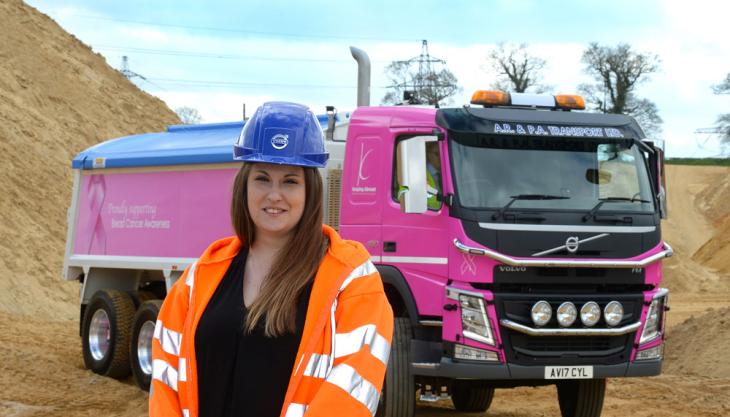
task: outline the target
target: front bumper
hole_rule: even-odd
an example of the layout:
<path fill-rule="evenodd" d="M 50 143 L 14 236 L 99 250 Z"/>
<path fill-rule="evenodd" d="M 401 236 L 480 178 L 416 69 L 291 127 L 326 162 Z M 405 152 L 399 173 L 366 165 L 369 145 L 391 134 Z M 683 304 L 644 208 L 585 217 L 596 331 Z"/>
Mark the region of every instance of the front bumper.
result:
<path fill-rule="evenodd" d="M 524 379 L 529 380 L 544 379 L 545 366 L 526 366 L 506 363 L 494 364 L 460 361 L 455 361 L 450 358 L 442 357 L 440 363 L 412 363 L 412 374 L 419 376 L 465 379 L 502 380 L 510 380 Z M 640 361 L 610 365 L 593 365 L 593 378 L 659 376 L 662 366 L 662 359 Z"/>

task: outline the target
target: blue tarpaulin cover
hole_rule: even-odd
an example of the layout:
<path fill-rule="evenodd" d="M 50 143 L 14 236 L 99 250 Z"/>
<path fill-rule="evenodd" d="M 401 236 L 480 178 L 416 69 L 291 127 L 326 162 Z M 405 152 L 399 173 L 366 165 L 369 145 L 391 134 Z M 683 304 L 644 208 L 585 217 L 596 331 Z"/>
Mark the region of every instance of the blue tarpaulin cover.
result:
<path fill-rule="evenodd" d="M 192 125 L 170 125 L 165 132 L 148 133 L 117 138 L 93 146 L 79 153 L 72 161 L 72 168 L 80 169 L 116 168 L 173 165 L 235 162 L 233 158 L 233 145 L 240 135 L 244 122 L 238 122 Z M 327 127 L 327 115 L 317 115 L 323 128 Z"/>

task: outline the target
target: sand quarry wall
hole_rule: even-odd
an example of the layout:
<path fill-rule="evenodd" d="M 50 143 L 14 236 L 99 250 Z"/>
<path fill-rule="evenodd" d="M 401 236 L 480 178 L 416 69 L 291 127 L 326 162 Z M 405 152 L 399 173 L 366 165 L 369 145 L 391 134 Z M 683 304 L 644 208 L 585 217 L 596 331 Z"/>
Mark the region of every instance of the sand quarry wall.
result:
<path fill-rule="evenodd" d="M 60 278 L 66 229 L 66 212 L 69 204 L 72 181 L 71 159 L 81 150 L 105 140 L 129 134 L 163 130 L 166 125 L 179 123 L 177 116 L 160 100 L 142 91 L 106 63 L 104 59 L 64 30 L 51 19 L 18 0 L 3 0 L 0 4 L 0 167 L 0 212 L 3 216 L 0 225 L 0 309 L 11 313 L 30 314 L 51 317 L 75 317 L 78 313 L 78 283 L 62 283 Z"/>

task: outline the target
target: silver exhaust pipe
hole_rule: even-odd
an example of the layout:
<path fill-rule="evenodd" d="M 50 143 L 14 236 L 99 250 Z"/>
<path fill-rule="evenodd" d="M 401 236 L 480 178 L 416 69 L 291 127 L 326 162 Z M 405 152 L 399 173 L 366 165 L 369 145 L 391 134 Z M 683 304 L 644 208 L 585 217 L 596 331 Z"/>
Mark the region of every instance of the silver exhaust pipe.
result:
<path fill-rule="evenodd" d="M 369 106 L 370 102 L 370 90 L 371 68 L 369 57 L 365 51 L 351 46 L 350 50 L 353 57 L 358 63 L 357 106 Z"/>

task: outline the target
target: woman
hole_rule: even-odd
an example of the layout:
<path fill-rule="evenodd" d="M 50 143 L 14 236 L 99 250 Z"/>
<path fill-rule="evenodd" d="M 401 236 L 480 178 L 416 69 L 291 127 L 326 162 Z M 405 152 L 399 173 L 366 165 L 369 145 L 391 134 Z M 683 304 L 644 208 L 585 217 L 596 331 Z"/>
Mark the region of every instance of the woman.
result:
<path fill-rule="evenodd" d="M 159 315 L 153 341 L 153 375 L 150 398 L 150 416 L 373 416 L 376 409 L 390 350 L 394 319 L 378 274 L 362 244 L 341 239 L 333 229 L 322 224 L 323 187 L 318 169 L 325 166 L 328 156 L 319 122 L 306 107 L 290 103 L 271 102 L 263 105 L 246 124 L 234 149 L 234 158 L 245 162 L 234 182 L 231 209 L 231 216 L 236 236 L 215 241 L 194 264 L 189 267 L 167 295 Z"/>

